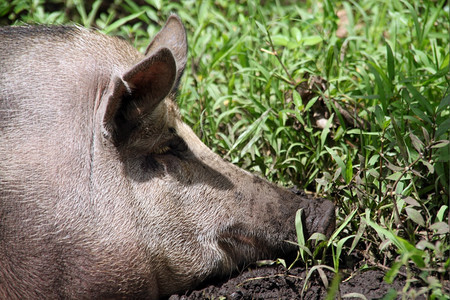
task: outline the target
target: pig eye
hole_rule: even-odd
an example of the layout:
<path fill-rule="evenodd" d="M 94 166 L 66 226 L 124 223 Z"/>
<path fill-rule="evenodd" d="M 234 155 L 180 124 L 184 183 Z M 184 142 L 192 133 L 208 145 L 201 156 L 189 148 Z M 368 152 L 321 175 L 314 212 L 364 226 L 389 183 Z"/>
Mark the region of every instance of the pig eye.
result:
<path fill-rule="evenodd" d="M 176 136 L 161 146 L 157 149 L 152 152 L 155 154 L 170 154 L 175 155 L 177 156 L 183 152 L 187 151 L 188 149 L 187 145 L 183 139 L 177 136 Z"/>
<path fill-rule="evenodd" d="M 171 149 L 167 146 L 163 146 L 153 151 L 154 154 L 164 154 L 166 153 Z"/>

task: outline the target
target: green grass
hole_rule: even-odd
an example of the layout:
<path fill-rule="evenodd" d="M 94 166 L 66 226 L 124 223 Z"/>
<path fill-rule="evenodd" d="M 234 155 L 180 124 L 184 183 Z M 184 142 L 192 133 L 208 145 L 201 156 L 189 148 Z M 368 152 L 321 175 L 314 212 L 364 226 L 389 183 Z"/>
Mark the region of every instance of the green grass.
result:
<path fill-rule="evenodd" d="M 391 282 L 395 276 L 406 276 L 408 280 L 401 294 L 404 298 L 422 292 L 432 299 L 448 299 L 449 288 L 442 285 L 450 267 L 449 215 L 450 145 L 449 3 L 443 0 L 379 1 L 371 0 L 355 1 L 260 1 L 193 1 L 168 2 L 153 0 L 142 1 L 116 0 L 110 7 L 98 1 L 16 1 L 0 3 L 0 24 L 33 23 L 76 23 L 124 37 L 143 52 L 151 37 L 161 28 L 170 12 L 176 12 L 185 22 L 189 40 L 189 61 L 181 87 L 179 103 L 184 119 L 209 147 L 237 165 L 287 186 L 294 185 L 333 200 L 338 206 L 338 228 L 330 240 L 324 241 L 315 235 L 311 241 L 302 241 L 301 258 L 313 270 L 324 264 L 339 273 L 340 258 L 353 252 L 365 258 L 364 268 L 376 267 L 388 271 L 385 280 Z M 303 100 L 299 93 L 308 86 L 308 78 L 321 78 L 327 88 L 313 88 Z M 317 126 L 317 114 L 325 116 L 322 126 Z M 332 253 L 332 260 L 322 259 L 325 252 Z M 419 283 L 423 288 L 414 288 L 413 282 Z"/>

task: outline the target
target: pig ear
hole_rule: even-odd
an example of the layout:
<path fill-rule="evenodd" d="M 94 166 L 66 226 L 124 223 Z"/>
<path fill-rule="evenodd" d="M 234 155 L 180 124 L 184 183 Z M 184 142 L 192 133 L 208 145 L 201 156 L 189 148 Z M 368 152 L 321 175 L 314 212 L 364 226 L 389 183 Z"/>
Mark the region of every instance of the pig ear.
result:
<path fill-rule="evenodd" d="M 103 123 L 106 134 L 113 137 L 116 142 L 120 142 L 127 138 L 133 129 L 136 128 L 142 118 L 149 115 L 153 110 L 171 91 L 175 82 L 177 69 L 175 60 L 170 50 L 166 48 L 162 48 L 150 56 L 148 56 L 124 73 L 121 78 L 115 78 L 113 91 L 108 100 L 103 118 Z"/>
<path fill-rule="evenodd" d="M 187 60 L 187 41 L 185 29 L 179 17 L 173 14 L 168 19 L 165 25 L 161 30 L 154 38 L 147 48 L 145 55 L 150 55 L 159 48 L 165 47 L 171 50 L 175 58 L 177 66 L 177 77 L 175 86 L 178 86 L 178 84 L 186 64 Z"/>

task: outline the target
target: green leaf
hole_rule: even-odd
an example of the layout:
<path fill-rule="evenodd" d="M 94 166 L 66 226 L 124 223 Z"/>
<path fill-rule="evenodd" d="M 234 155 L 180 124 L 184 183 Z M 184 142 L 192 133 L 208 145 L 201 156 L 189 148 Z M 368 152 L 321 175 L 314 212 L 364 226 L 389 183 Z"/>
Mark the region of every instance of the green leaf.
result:
<path fill-rule="evenodd" d="M 443 7 L 446 2 L 446 0 L 442 0 L 438 3 L 427 4 L 430 5 L 435 6 L 434 12 L 431 16 L 427 21 L 423 29 L 423 35 L 424 39 L 426 39 L 432 27 L 435 26 L 436 21 L 439 15 L 442 11 Z M 448 13 L 448 9 L 447 7 L 447 11 Z"/>
<path fill-rule="evenodd" d="M 419 211 L 411 207 L 406 207 L 405 210 L 410 219 L 417 224 L 421 226 L 425 226 L 425 222 L 422 216 Z"/>
<path fill-rule="evenodd" d="M 316 265 L 312 267 L 311 268 L 307 274 L 305 278 L 303 287 L 301 293 L 302 293 L 302 295 L 305 290 L 309 281 L 309 279 L 313 273 L 313 272 L 317 270 L 319 273 L 318 269 L 322 270 L 322 268 L 327 269 L 334 273 L 335 271 L 334 269 L 329 266 L 325 265 Z M 320 276 L 320 273 L 319 274 Z"/>
<path fill-rule="evenodd" d="M 433 114 L 433 109 L 429 102 L 414 86 L 410 83 L 406 83 L 406 86 L 408 90 L 413 96 L 413 98 L 419 102 L 422 106 L 422 107 L 426 109 L 426 110 L 429 114 Z"/>
<path fill-rule="evenodd" d="M 316 241 L 316 243 L 320 242 L 321 241 L 326 241 L 327 239 L 326 235 L 323 234 L 318 232 L 316 232 L 314 233 L 310 236 L 308 240 L 312 240 Z"/>
<path fill-rule="evenodd" d="M 446 133 L 448 133 L 450 129 L 450 118 L 447 118 L 446 120 L 439 125 L 438 124 L 438 129 L 436 131 L 435 137 L 439 139 L 442 136 Z"/>
<path fill-rule="evenodd" d="M 213 69 L 217 66 L 216 65 L 226 57 L 230 55 L 230 54 L 235 48 L 241 44 L 242 44 L 243 39 L 247 36 L 244 34 L 236 41 L 230 40 L 227 44 L 227 45 L 223 47 L 223 49 L 215 54 L 210 68 Z"/>
<path fill-rule="evenodd" d="M 341 277 L 339 273 L 335 273 L 335 275 L 333 278 L 329 288 L 328 287 L 327 295 L 325 299 L 326 300 L 332 300 L 336 299 L 336 295 L 338 295 L 339 291 L 339 285 L 341 281 Z"/>
<path fill-rule="evenodd" d="M 302 99 L 299 92 L 295 89 L 293 89 L 292 94 L 292 98 L 296 108 L 299 110 L 303 110 L 304 108 L 302 101 Z"/>
<path fill-rule="evenodd" d="M 330 74 L 332 69 L 334 58 L 334 45 L 330 45 L 330 46 L 327 52 L 325 64 L 326 76 L 327 80 L 328 79 L 330 78 Z"/>
<path fill-rule="evenodd" d="M 288 268 L 287 267 L 286 263 L 284 259 L 278 258 L 277 261 L 277 263 L 281 264 L 284 268 Z"/>
<path fill-rule="evenodd" d="M 302 33 L 300 29 L 296 27 L 293 27 L 291 28 L 290 29 L 291 36 L 293 36 L 298 43 L 301 40 L 302 34 Z"/>
<path fill-rule="evenodd" d="M 404 202 L 412 206 L 420 207 L 420 203 L 418 201 L 413 198 L 409 196 L 407 197 L 402 200 L 406 201 Z"/>
<path fill-rule="evenodd" d="M 414 27 L 416 31 L 416 39 L 418 40 L 419 46 L 420 44 L 421 46 L 423 37 L 420 22 L 416 11 L 414 7 L 409 3 L 409 1 L 402 0 L 402 3 L 407 6 L 410 12 L 411 17 L 414 23 Z"/>
<path fill-rule="evenodd" d="M 386 86 L 387 77 L 386 76 L 380 68 L 374 63 L 370 61 L 369 62 L 369 70 L 371 71 L 375 78 L 375 82 L 378 89 L 378 93 L 379 99 L 382 105 L 383 112 L 387 113 L 387 91 L 385 90 Z M 386 81 L 382 79 L 386 77 Z"/>
<path fill-rule="evenodd" d="M 405 247 L 403 243 L 400 242 L 398 237 L 395 234 L 388 230 L 382 227 L 378 224 L 369 219 L 370 215 L 366 213 L 366 223 L 374 229 L 378 234 L 382 234 L 383 235 L 391 241 L 400 251 L 404 253 L 407 252 L 407 248 Z"/>
<path fill-rule="evenodd" d="M 318 97 L 314 97 L 310 100 L 308 102 L 304 109 L 306 111 L 307 111 L 315 104 L 319 97 L 317 96 Z"/>
<path fill-rule="evenodd" d="M 146 0 L 147 2 L 158 10 L 161 10 L 162 5 L 161 0 Z"/>
<path fill-rule="evenodd" d="M 96 0 L 92 5 L 91 11 L 89 13 L 86 20 L 85 19 L 86 24 L 84 24 L 84 26 L 89 27 L 91 27 L 93 23 L 99 9 L 101 4 L 102 4 L 102 0 Z"/>
<path fill-rule="evenodd" d="M 413 147 L 415 148 L 418 153 L 422 153 L 423 151 L 424 144 L 423 143 L 417 136 L 412 133 L 410 133 L 410 136 Z"/>
<path fill-rule="evenodd" d="M 341 224 L 334 232 L 331 236 L 328 242 L 328 247 L 330 246 L 339 234 L 347 225 L 353 218 L 355 214 L 357 211 L 357 209 L 355 209 L 348 215 L 347 215 L 345 219 Z"/>
<path fill-rule="evenodd" d="M 230 155 L 231 152 L 241 144 L 252 136 L 259 130 L 260 130 L 262 125 L 264 124 L 268 117 L 269 113 L 272 110 L 269 108 L 254 122 L 241 134 L 226 155 Z"/>
<path fill-rule="evenodd" d="M 272 35 L 272 40 L 275 45 L 282 46 L 287 46 L 290 42 L 289 38 L 283 35 L 274 35 L 273 37 Z"/>
<path fill-rule="evenodd" d="M 391 163 L 388 161 L 385 166 L 391 170 L 395 172 L 402 172 L 404 169 L 404 167 L 402 167 L 396 166 Z"/>
<path fill-rule="evenodd" d="M 337 242 L 336 247 L 335 261 L 336 261 L 335 266 L 335 270 L 339 270 L 339 266 L 337 264 L 339 263 L 341 252 L 342 254 L 342 249 L 344 245 L 347 240 L 354 237 L 354 235 L 350 235 L 341 239 Z"/>
<path fill-rule="evenodd" d="M 396 181 L 400 178 L 402 177 L 402 172 L 396 172 L 386 177 L 386 179 L 394 181 Z"/>
<path fill-rule="evenodd" d="M 409 160 L 409 153 L 407 150 L 407 146 L 405 142 L 404 138 L 399 127 L 398 127 L 396 122 L 394 118 L 391 116 L 392 123 L 394 130 L 395 136 L 397 140 L 398 146 L 400 150 L 400 153 L 404 161 L 408 162 Z"/>
<path fill-rule="evenodd" d="M 425 160 L 420 160 L 422 164 L 424 164 L 428 169 L 429 174 L 433 174 L 435 170 L 433 164 L 432 164 Z"/>
<path fill-rule="evenodd" d="M 445 217 L 445 213 L 448 208 L 448 206 L 446 205 L 442 205 L 438 212 L 436 216 L 437 220 L 437 221 L 441 222 L 443 221 Z"/>
<path fill-rule="evenodd" d="M 386 42 L 387 61 L 387 65 L 389 80 L 392 82 L 394 82 L 395 78 L 395 62 L 392 50 L 389 44 L 389 43 Z"/>
<path fill-rule="evenodd" d="M 390 288 L 387 293 L 383 296 L 384 297 L 380 299 L 382 300 L 392 300 L 397 299 L 397 291 L 395 289 L 391 288 Z"/>
<path fill-rule="evenodd" d="M 347 184 L 350 183 L 353 177 L 353 170 L 352 159 L 350 155 L 350 153 L 348 153 L 346 166 L 345 173 L 345 181 Z"/>
<path fill-rule="evenodd" d="M 448 109 L 450 106 L 450 93 L 449 93 L 442 99 L 438 107 L 437 112 L 438 113 L 439 113 L 445 109 Z"/>
<path fill-rule="evenodd" d="M 422 253 L 417 253 L 415 252 L 410 256 L 411 260 L 415 263 L 417 267 L 422 268 L 424 268 L 426 266 L 425 262 L 423 258 L 423 251 L 420 252 Z M 418 249 L 415 250 L 419 251 Z"/>
<path fill-rule="evenodd" d="M 302 208 L 297 210 L 295 218 L 295 225 L 297 237 L 298 244 L 305 247 L 306 245 L 306 241 L 304 235 L 303 225 L 302 218 L 303 209 Z M 303 261 L 305 261 L 305 251 L 300 247 L 299 249 L 302 260 Z"/>
<path fill-rule="evenodd" d="M 432 122 L 429 116 L 424 113 L 424 111 L 423 111 L 415 106 L 416 105 L 412 105 L 410 108 L 416 115 L 416 116 L 425 121 L 429 124 L 433 124 L 435 122 Z"/>
<path fill-rule="evenodd" d="M 321 37 L 317 35 L 313 36 L 308 36 L 302 39 L 301 42 L 302 42 L 304 46 L 312 46 L 321 43 L 323 41 L 322 37 Z"/>
<path fill-rule="evenodd" d="M 383 130 L 385 129 L 384 125 L 385 117 L 384 113 L 382 109 L 379 105 L 376 105 L 374 111 L 377 122 L 381 129 Z"/>
<path fill-rule="evenodd" d="M 260 21 L 255 20 L 255 24 L 256 24 L 260 31 L 266 33 L 266 29 L 264 25 L 259 22 Z"/>
<path fill-rule="evenodd" d="M 379 235 L 383 235 L 397 247 L 400 252 L 403 265 L 407 263 L 410 258 L 419 268 L 422 268 L 426 265 L 423 259 L 424 251 L 418 249 L 412 245 L 406 240 L 396 235 L 390 230 L 384 228 L 369 219 L 369 214 L 367 214 L 366 220 L 367 224 L 373 228 Z"/>
<path fill-rule="evenodd" d="M 102 30 L 101 31 L 106 34 L 116 30 L 116 29 L 132 20 L 137 18 L 143 14 L 145 13 L 145 11 L 141 11 L 120 19 L 116 21 Z"/>
<path fill-rule="evenodd" d="M 432 230 L 436 230 L 436 234 L 448 234 L 449 232 L 449 227 L 448 223 L 444 222 L 439 222 L 432 224 L 429 228 Z"/>
<path fill-rule="evenodd" d="M 386 272 L 384 279 L 388 284 L 392 284 L 393 281 L 399 272 L 400 269 L 403 264 L 400 262 L 394 262 L 390 269 Z"/>
<path fill-rule="evenodd" d="M 371 166 L 375 165 L 378 161 L 380 157 L 380 155 L 378 154 L 374 154 L 369 160 L 368 165 Z"/>
<path fill-rule="evenodd" d="M 82 22 L 84 26 L 88 27 L 90 25 L 88 24 L 87 23 L 87 16 L 85 7 L 84 2 L 85 1 L 78 0 L 74 0 L 73 3 L 75 6 L 81 18 L 81 22 Z"/>
<path fill-rule="evenodd" d="M 210 10 L 210 2 L 208 1 L 201 1 L 201 3 L 198 12 L 198 19 L 200 24 L 204 24 L 208 22 L 209 22 L 209 18 L 208 18 Z"/>
<path fill-rule="evenodd" d="M 427 145 L 430 143 L 430 137 L 428 132 L 426 128 L 424 127 L 422 127 L 422 131 L 425 141 Z"/>
<path fill-rule="evenodd" d="M 334 117 L 334 112 L 327 121 L 325 125 L 325 127 L 322 131 L 321 136 L 321 146 L 323 147 L 325 143 L 326 139 L 327 136 L 330 130 L 330 127 Z"/>
<path fill-rule="evenodd" d="M 344 174 L 346 173 L 346 165 L 337 153 L 332 149 L 325 146 L 325 148 L 327 151 L 332 157 L 336 162 L 337 164 L 341 169 L 342 174 Z M 342 175 L 344 176 L 346 175 Z M 345 177 L 344 179 L 346 179 Z"/>
<path fill-rule="evenodd" d="M 351 246 L 347 254 L 350 255 L 351 253 L 357 245 L 363 234 L 365 232 L 366 224 L 364 220 L 361 220 L 358 230 L 355 236 Z"/>
<path fill-rule="evenodd" d="M 446 140 L 441 140 L 439 141 L 438 141 L 434 143 L 433 144 L 431 148 L 442 148 L 450 144 L 450 141 Z"/>
<path fill-rule="evenodd" d="M 317 271 L 318 272 L 323 284 L 326 289 L 328 289 L 328 279 L 325 273 L 322 268 L 318 268 Z"/>

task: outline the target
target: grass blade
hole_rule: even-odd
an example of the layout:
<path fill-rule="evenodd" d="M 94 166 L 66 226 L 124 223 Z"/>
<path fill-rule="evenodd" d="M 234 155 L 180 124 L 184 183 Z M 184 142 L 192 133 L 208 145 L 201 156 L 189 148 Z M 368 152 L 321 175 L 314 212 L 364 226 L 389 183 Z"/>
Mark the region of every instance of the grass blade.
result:
<path fill-rule="evenodd" d="M 107 34 L 118 29 L 121 26 L 127 23 L 132 20 L 137 18 L 143 14 L 145 13 L 145 11 L 142 11 L 135 13 L 123 18 L 116 21 L 111 24 L 102 30 L 103 33 Z"/>

